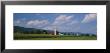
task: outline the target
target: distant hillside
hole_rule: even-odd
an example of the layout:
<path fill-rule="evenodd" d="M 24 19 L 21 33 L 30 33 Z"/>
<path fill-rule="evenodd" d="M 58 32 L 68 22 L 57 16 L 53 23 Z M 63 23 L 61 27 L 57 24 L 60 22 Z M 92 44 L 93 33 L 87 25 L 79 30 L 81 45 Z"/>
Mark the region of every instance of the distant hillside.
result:
<path fill-rule="evenodd" d="M 31 31 L 36 29 L 33 28 L 27 28 L 18 26 L 14 26 L 14 30 L 15 32 L 20 31 Z"/>
<path fill-rule="evenodd" d="M 31 28 L 27 28 L 19 26 L 14 26 L 14 33 L 26 33 L 26 34 L 30 33 L 34 34 L 32 33 L 43 34 L 47 34 L 48 33 L 53 34 L 54 31 L 50 30 L 39 29 Z"/>
<path fill-rule="evenodd" d="M 19 33 L 32 34 L 54 34 L 54 31 L 50 30 L 39 29 L 31 28 L 27 28 L 18 26 L 14 26 L 14 33 Z M 76 36 L 81 35 L 88 35 L 86 36 L 90 35 L 94 35 L 97 36 L 94 34 L 83 33 L 77 32 L 58 32 L 57 30 L 57 34 L 60 35 L 78 35 Z"/>

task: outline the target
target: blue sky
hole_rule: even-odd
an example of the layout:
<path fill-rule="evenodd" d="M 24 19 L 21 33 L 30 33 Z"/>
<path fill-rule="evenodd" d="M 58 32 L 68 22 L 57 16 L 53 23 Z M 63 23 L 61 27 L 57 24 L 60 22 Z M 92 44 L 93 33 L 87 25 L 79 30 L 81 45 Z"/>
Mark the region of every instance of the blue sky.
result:
<path fill-rule="evenodd" d="M 89 33 L 96 34 L 97 32 L 97 14 L 95 13 L 14 13 L 13 17 L 14 15 L 14 26 L 20 26 L 30 28 L 35 28 L 40 29 L 51 30 L 55 29 L 53 28 L 56 27 L 58 31 L 63 32 L 74 32 Z"/>

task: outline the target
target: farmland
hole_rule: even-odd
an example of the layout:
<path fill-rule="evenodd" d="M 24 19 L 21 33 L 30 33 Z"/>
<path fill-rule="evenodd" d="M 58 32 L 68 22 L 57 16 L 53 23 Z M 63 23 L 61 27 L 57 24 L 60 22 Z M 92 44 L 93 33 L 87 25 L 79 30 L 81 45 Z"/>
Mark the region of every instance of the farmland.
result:
<path fill-rule="evenodd" d="M 67 35 L 58 35 L 44 34 L 28 34 L 18 33 L 14 33 L 14 40 L 97 40 L 97 37 L 95 36 L 81 36 Z"/>

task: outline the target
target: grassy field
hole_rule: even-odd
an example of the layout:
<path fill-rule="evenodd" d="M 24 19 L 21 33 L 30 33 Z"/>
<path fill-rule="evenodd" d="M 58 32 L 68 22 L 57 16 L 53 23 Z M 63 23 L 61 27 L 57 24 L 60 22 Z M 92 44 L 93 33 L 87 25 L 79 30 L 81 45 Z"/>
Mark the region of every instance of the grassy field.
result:
<path fill-rule="evenodd" d="M 97 40 L 97 37 L 95 36 L 76 36 L 70 35 L 72 36 L 68 35 L 63 35 L 65 36 L 61 35 L 63 36 L 59 35 L 55 35 L 45 34 L 26 34 L 14 33 L 14 40 Z"/>

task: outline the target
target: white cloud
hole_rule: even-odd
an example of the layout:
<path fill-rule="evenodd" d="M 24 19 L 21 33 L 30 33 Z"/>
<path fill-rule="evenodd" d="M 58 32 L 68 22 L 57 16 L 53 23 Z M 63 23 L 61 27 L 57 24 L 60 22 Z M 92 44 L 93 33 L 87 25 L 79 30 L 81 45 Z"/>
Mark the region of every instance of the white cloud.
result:
<path fill-rule="evenodd" d="M 61 15 L 57 17 L 56 20 L 58 20 L 63 21 L 68 20 L 72 18 L 72 16 Z"/>
<path fill-rule="evenodd" d="M 25 23 L 26 22 L 26 18 L 22 18 L 22 19 L 15 20 L 14 23 L 16 25 L 20 25 Z"/>
<path fill-rule="evenodd" d="M 82 23 L 88 23 L 96 19 L 97 17 L 97 15 L 95 14 L 88 14 L 86 15 L 85 15 L 84 19 L 80 22 Z"/>
<path fill-rule="evenodd" d="M 56 16 L 55 22 L 54 20 L 53 25 L 59 25 L 69 22 L 73 16 L 74 15 L 71 16 L 61 15 L 57 17 Z"/>
<path fill-rule="evenodd" d="M 49 22 L 46 20 L 31 20 L 27 22 L 28 27 L 29 26 L 33 26 L 40 27 L 47 25 Z"/>
<path fill-rule="evenodd" d="M 55 24 L 56 26 L 58 29 L 58 30 L 62 31 L 63 30 L 68 30 L 66 29 L 67 27 L 65 25 L 77 23 L 77 21 L 73 21 L 72 19 L 74 16 L 73 15 L 69 16 L 65 15 L 60 15 L 57 17 L 56 18 L 53 23 L 43 29 L 49 30 L 53 30 Z"/>
<path fill-rule="evenodd" d="M 71 21 L 68 25 L 78 24 L 79 22 L 75 20 Z"/>

